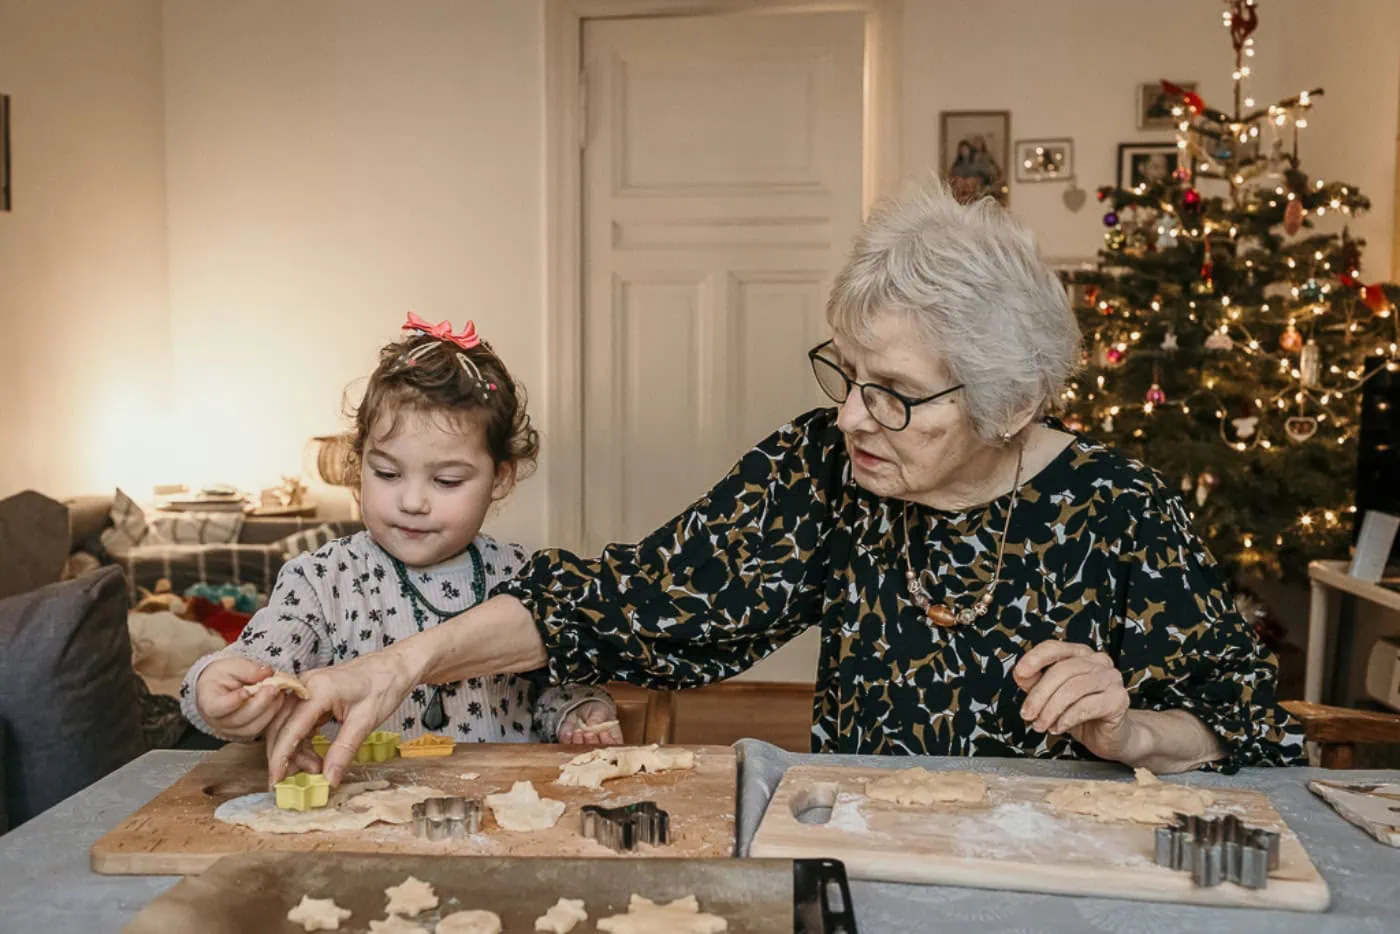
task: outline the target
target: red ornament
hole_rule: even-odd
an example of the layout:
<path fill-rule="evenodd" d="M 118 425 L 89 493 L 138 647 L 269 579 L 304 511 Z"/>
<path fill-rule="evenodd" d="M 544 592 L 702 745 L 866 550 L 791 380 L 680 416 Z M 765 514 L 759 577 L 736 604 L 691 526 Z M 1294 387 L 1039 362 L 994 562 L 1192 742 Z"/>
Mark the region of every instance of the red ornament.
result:
<path fill-rule="evenodd" d="M 1379 312 L 1388 308 L 1390 303 L 1381 285 L 1377 284 L 1365 285 L 1362 291 L 1362 301 L 1374 312 Z"/>
<path fill-rule="evenodd" d="M 1104 189 L 1099 189 L 1096 194 L 1097 199 L 1102 202 L 1106 199 L 1108 192 Z"/>
<path fill-rule="evenodd" d="M 1157 383 L 1153 383 L 1146 395 L 1145 402 L 1155 405 L 1160 405 L 1166 403 L 1166 396 L 1164 392 Z"/>
<path fill-rule="evenodd" d="M 1209 282 L 1213 276 L 1213 264 L 1210 259 L 1206 259 L 1201 268 L 1201 278 Z"/>
<path fill-rule="evenodd" d="M 1123 351 L 1116 347 L 1110 347 L 1106 353 L 1106 357 L 1109 363 L 1115 365 L 1121 363 L 1124 357 Z"/>
<path fill-rule="evenodd" d="M 1182 164 L 1172 173 L 1174 178 L 1180 181 L 1185 182 L 1190 180 L 1192 175 L 1190 167 L 1186 164 Z"/>
<path fill-rule="evenodd" d="M 1183 206 L 1194 209 L 1199 207 L 1201 202 L 1201 196 L 1198 190 L 1191 188 L 1184 191 L 1182 198 Z"/>
<path fill-rule="evenodd" d="M 1087 305 L 1091 307 L 1097 302 L 1099 292 L 1099 288 L 1094 285 L 1085 286 L 1084 295 Z"/>
<path fill-rule="evenodd" d="M 1290 236 L 1295 234 L 1303 227 L 1304 210 L 1300 201 L 1296 198 L 1290 201 L 1284 212 L 1283 224 L 1285 232 Z"/>
<path fill-rule="evenodd" d="M 1358 287 L 1362 284 L 1349 274 L 1344 273 L 1339 276 L 1339 283 L 1345 287 L 1352 288 Z"/>

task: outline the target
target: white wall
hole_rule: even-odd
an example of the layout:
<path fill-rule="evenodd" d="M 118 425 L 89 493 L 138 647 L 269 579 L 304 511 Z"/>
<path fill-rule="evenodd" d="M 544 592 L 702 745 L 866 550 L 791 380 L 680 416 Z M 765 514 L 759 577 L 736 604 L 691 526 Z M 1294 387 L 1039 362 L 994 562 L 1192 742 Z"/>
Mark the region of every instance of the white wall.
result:
<path fill-rule="evenodd" d="M 1102 242 L 1102 208 L 1092 195 L 1097 186 L 1115 183 L 1118 142 L 1173 141 L 1172 132 L 1137 131 L 1134 108 L 1136 84 L 1162 79 L 1195 80 L 1205 100 L 1227 110 L 1232 102 L 1233 53 L 1217 0 L 1174 0 L 1170 3 L 1111 0 L 906 0 L 904 16 L 903 155 L 906 172 L 938 163 L 940 110 L 1010 110 L 1013 139 L 1068 137 L 1074 139 L 1078 183 L 1090 196 L 1078 214 L 1063 206 L 1064 183 L 1013 184 L 1010 206 L 1036 229 L 1047 257 L 1093 257 Z M 1343 5 L 1297 0 L 1262 0 L 1250 91 L 1261 106 L 1310 87 L 1325 87 L 1300 143 L 1304 169 L 1315 177 L 1348 179 L 1372 197 L 1374 211 L 1353 223 L 1353 230 L 1370 239 L 1365 273 L 1376 278 L 1388 274 L 1393 230 L 1397 117 L 1400 112 L 1400 4 L 1389 0 L 1350 0 Z"/>
<path fill-rule="evenodd" d="M 158 0 L 0 0 L 0 93 L 10 94 L 14 208 L 0 218 L 0 497 L 27 487 L 60 493 L 151 483 L 147 453 L 162 442 L 156 435 L 170 397 L 169 314 L 166 289 L 160 16 Z"/>
<path fill-rule="evenodd" d="M 182 0 L 165 4 L 170 276 L 177 404 L 184 423 L 208 436 L 211 444 L 188 448 L 184 475 L 256 486 L 299 468 L 305 439 L 337 428 L 343 390 L 372 369 L 378 347 L 395 338 L 409 309 L 430 320 L 471 318 L 532 391 L 538 413 L 543 396 L 543 62 L 542 5 L 518 0 L 421 0 L 399 4 L 373 0 Z M 542 545 L 544 471 L 519 489 L 492 528 L 500 535 Z"/>

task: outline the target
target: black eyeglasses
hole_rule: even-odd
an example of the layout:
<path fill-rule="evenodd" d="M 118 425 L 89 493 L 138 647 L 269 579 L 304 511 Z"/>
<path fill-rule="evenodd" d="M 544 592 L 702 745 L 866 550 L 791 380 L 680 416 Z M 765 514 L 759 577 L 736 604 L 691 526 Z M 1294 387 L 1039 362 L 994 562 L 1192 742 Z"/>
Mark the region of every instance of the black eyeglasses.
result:
<path fill-rule="evenodd" d="M 837 362 L 821 354 L 833 341 L 827 341 L 810 350 L 808 354 L 816 380 L 826 395 L 837 403 L 844 403 L 849 396 L 853 386 L 859 388 L 864 405 L 876 422 L 889 430 L 898 431 L 905 429 L 911 420 L 911 407 L 934 401 L 964 387 L 961 383 L 943 391 L 921 398 L 910 398 L 879 384 L 858 382 L 849 377 Z"/>

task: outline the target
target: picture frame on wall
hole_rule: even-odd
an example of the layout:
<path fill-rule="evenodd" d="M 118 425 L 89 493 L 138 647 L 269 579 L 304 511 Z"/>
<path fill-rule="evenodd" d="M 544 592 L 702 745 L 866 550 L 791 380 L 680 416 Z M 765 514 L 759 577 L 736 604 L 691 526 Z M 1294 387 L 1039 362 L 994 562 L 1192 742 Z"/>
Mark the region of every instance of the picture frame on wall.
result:
<path fill-rule="evenodd" d="M 1016 182 L 1021 183 L 1033 183 L 1070 180 L 1075 177 L 1073 143 L 1069 138 L 1015 141 Z"/>
<path fill-rule="evenodd" d="M 10 95 L 0 94 L 0 211 L 12 211 L 12 187 L 10 145 Z"/>
<path fill-rule="evenodd" d="M 1173 100 L 1162 88 L 1161 81 L 1147 83 L 1142 83 L 1137 86 L 1136 104 L 1137 128 L 1141 130 L 1173 130 L 1179 119 L 1172 114 Z M 1193 81 L 1176 81 L 1172 83 L 1191 93 L 1196 90 L 1197 83 Z"/>
<path fill-rule="evenodd" d="M 989 195 L 1005 206 L 1009 200 L 1009 172 L 1011 149 L 1009 111 L 945 111 L 940 114 L 940 172 L 947 181 L 955 197 L 962 201 L 971 201 Z"/>
<path fill-rule="evenodd" d="M 1141 184 L 1148 185 L 1165 181 L 1180 166 L 1181 150 L 1173 143 L 1122 143 L 1118 147 L 1117 187 L 1131 190 Z"/>

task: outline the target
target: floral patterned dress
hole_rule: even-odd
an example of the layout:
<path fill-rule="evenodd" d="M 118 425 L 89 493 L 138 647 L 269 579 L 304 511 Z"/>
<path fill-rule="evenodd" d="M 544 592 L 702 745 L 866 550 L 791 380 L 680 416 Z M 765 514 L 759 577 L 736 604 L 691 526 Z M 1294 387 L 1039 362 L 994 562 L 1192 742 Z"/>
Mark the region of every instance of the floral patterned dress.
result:
<path fill-rule="evenodd" d="M 1243 765 L 1296 764 L 1304 753 L 1301 729 L 1275 701 L 1276 661 L 1237 612 L 1211 556 L 1193 532 L 1182 502 L 1153 471 L 1081 436 L 1021 488 L 1008 533 L 1003 571 L 990 614 L 951 628 L 935 627 L 910 600 L 905 577 L 906 548 L 914 569 L 934 572 L 933 599 L 967 606 L 990 584 L 1010 495 L 966 512 L 945 512 L 875 496 L 855 484 L 834 409 L 820 409 L 798 418 L 749 451 L 718 485 L 678 517 L 637 544 L 610 545 L 595 559 L 556 550 L 537 552 L 514 579 L 494 589 L 519 598 L 534 616 L 547 651 L 550 677 L 557 683 L 620 680 L 655 688 L 691 688 L 737 675 L 810 626 L 823 633 L 814 700 L 812 748 L 818 752 L 1094 758 L 1069 736 L 1037 733 L 1019 715 L 1025 696 L 1009 673 L 1031 646 L 1053 639 L 1083 643 L 1114 658 L 1136 709 L 1190 711 L 1219 738 L 1226 755 L 1211 767 L 1231 772 Z"/>

